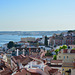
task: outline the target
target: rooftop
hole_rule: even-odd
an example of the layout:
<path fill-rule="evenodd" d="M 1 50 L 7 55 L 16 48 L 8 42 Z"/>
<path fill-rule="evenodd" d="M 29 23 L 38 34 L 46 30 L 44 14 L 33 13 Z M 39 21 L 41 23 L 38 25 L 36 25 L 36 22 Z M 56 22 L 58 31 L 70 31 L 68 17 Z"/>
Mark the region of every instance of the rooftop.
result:
<path fill-rule="evenodd" d="M 60 49 L 62 50 L 58 53 L 64 52 L 62 53 L 75 53 L 75 49 Z"/>
<path fill-rule="evenodd" d="M 29 64 L 27 63 L 33 60 L 33 59 L 28 56 L 18 55 L 20 56 L 13 56 L 12 59 L 15 63 L 19 62 L 23 64 L 21 65 L 24 65 Z"/>
<path fill-rule="evenodd" d="M 74 64 L 73 63 L 69 63 L 65 62 L 61 65 L 64 67 L 74 67 Z"/>
<path fill-rule="evenodd" d="M 62 63 L 62 60 L 51 60 L 51 63 Z"/>
<path fill-rule="evenodd" d="M 0 75 L 9 75 L 13 72 L 12 71 L 9 65 L 2 60 L 1 59 L 0 66 Z"/>

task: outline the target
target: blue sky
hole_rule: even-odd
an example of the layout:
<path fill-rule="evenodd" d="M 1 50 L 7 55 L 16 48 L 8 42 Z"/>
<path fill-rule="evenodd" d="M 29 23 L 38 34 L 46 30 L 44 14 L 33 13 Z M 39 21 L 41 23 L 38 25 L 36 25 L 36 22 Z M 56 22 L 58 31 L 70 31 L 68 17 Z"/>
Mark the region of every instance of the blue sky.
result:
<path fill-rule="evenodd" d="M 75 29 L 75 0 L 0 0 L 0 31 L 47 31 L 62 30 L 68 30 Z"/>

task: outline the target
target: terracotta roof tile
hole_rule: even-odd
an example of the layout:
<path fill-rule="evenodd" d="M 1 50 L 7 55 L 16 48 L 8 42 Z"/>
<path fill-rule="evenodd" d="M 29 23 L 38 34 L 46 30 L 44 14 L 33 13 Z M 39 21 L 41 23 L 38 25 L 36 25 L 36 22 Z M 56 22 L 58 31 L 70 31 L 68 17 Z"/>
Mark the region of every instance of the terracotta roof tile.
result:
<path fill-rule="evenodd" d="M 23 69 L 19 71 L 14 74 L 15 75 L 26 75 L 26 71 L 27 70 Z"/>
<path fill-rule="evenodd" d="M 45 72 L 40 69 L 29 69 L 29 71 L 31 74 L 32 75 L 46 75 Z"/>
<path fill-rule="evenodd" d="M 62 66 L 67 67 L 73 67 L 74 66 L 73 63 L 69 63 L 65 62 L 62 64 Z"/>
<path fill-rule="evenodd" d="M 12 71 L 10 67 L 10 65 L 9 67 L 7 63 L 5 63 L 2 59 L 1 61 L 2 65 L 0 65 L 0 68 L 4 68 L 1 72 L 0 70 L 0 75 L 11 75 Z"/>
<path fill-rule="evenodd" d="M 63 49 L 63 53 L 67 53 L 68 51 L 68 49 Z"/>
<path fill-rule="evenodd" d="M 51 63 L 62 63 L 62 60 L 51 60 Z"/>
<path fill-rule="evenodd" d="M 33 60 L 33 59 L 28 56 L 18 55 L 20 56 L 13 56 L 12 59 L 15 63 L 20 62 L 24 65 L 29 64 L 27 63 Z"/>
<path fill-rule="evenodd" d="M 71 53 L 75 53 L 75 50 L 71 50 L 70 54 Z"/>
<path fill-rule="evenodd" d="M 49 74 L 52 74 L 58 72 L 58 69 L 51 69 L 49 72 Z"/>

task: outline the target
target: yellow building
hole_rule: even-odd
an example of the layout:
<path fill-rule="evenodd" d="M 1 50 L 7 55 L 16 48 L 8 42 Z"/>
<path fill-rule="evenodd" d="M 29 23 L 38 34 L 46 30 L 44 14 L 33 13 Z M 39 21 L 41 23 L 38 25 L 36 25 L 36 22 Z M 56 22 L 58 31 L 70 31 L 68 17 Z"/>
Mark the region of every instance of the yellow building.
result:
<path fill-rule="evenodd" d="M 75 68 L 73 69 L 71 69 L 71 75 L 75 75 Z"/>
<path fill-rule="evenodd" d="M 11 54 L 9 53 L 3 55 L 3 60 L 9 64 L 11 64 Z"/>
<path fill-rule="evenodd" d="M 58 53 L 57 58 L 57 60 L 63 60 L 65 62 L 73 62 L 75 58 L 75 50 L 67 49 L 63 49 Z"/>
<path fill-rule="evenodd" d="M 30 42 L 33 41 L 34 43 L 35 39 L 36 38 L 28 37 L 26 38 L 21 38 L 21 41 L 29 42 L 28 41 Z"/>
<path fill-rule="evenodd" d="M 71 68 L 72 70 L 74 66 L 73 63 L 75 60 L 75 50 L 67 49 L 63 49 L 58 53 L 57 58 L 57 60 L 62 60 L 63 61 L 62 68 L 62 75 L 71 75 Z"/>
<path fill-rule="evenodd" d="M 64 62 L 62 66 L 62 75 L 71 75 L 71 68 L 72 70 L 74 66 L 73 63 L 66 63 Z"/>

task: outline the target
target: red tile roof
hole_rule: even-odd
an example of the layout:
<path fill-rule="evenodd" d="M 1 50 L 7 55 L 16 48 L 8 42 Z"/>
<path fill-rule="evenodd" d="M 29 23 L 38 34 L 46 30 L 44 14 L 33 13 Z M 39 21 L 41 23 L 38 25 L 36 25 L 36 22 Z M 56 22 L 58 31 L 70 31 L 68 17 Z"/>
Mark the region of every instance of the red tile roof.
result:
<path fill-rule="evenodd" d="M 51 63 L 62 63 L 62 60 L 51 60 Z"/>
<path fill-rule="evenodd" d="M 36 69 L 30 69 L 30 71 L 29 71 L 25 69 L 21 69 L 21 70 L 15 73 L 14 75 L 27 75 L 25 74 L 30 75 L 42 75 L 40 74 L 39 72 L 38 74 Z"/>
<path fill-rule="evenodd" d="M 49 75 L 49 72 L 52 68 L 48 66 L 47 66 L 44 68 L 44 72 L 48 75 Z"/>
<path fill-rule="evenodd" d="M 29 69 L 29 71 L 31 74 L 32 75 L 41 75 L 42 72 L 44 72 L 40 69 Z"/>
<path fill-rule="evenodd" d="M 63 49 L 63 53 L 68 53 L 68 49 Z M 59 53 L 61 53 L 62 49 L 61 50 Z"/>
<path fill-rule="evenodd" d="M 23 69 L 19 71 L 14 74 L 15 75 L 26 75 L 27 71 L 24 69 Z"/>
<path fill-rule="evenodd" d="M 1 61 L 2 65 L 0 65 L 0 68 L 4 68 L 1 72 L 0 70 L 0 75 L 11 75 L 12 71 L 9 65 L 2 60 Z"/>
<path fill-rule="evenodd" d="M 75 62 L 73 64 L 74 66 L 74 70 L 75 68 Z"/>
<path fill-rule="evenodd" d="M 63 53 L 68 53 L 69 49 L 63 49 Z M 70 50 L 70 53 L 75 53 L 75 52 L 74 48 L 73 50 Z M 62 51 L 58 52 L 61 53 L 61 52 Z"/>
<path fill-rule="evenodd" d="M 63 49 L 63 53 L 67 53 L 68 51 L 68 49 Z"/>
<path fill-rule="evenodd" d="M 18 63 L 20 62 L 24 65 L 29 64 L 27 63 L 33 60 L 33 59 L 28 56 L 18 55 L 20 56 L 13 56 L 12 59 L 15 63 L 19 62 Z"/>
<path fill-rule="evenodd" d="M 4 70 L 0 72 L 0 75 L 11 75 L 12 71 L 10 69 L 6 68 L 4 68 Z"/>
<path fill-rule="evenodd" d="M 74 67 L 73 63 L 64 62 L 62 65 L 62 66 L 67 67 Z"/>
<path fill-rule="evenodd" d="M 75 50 L 71 50 L 70 54 L 71 53 L 75 53 Z"/>
<path fill-rule="evenodd" d="M 17 42 L 20 43 L 26 43 L 28 42 L 22 41 Z"/>
<path fill-rule="evenodd" d="M 49 67 L 50 66 L 46 66 L 43 72 L 41 69 L 33 69 L 25 70 L 27 69 L 22 69 L 14 74 L 15 75 L 27 75 L 25 74 L 32 75 L 48 75 L 53 74 L 57 72 L 58 74 L 58 69 L 54 69 Z"/>
<path fill-rule="evenodd" d="M 49 74 L 53 74 L 59 71 L 57 70 L 59 69 L 51 69 L 50 71 L 49 69 Z"/>

